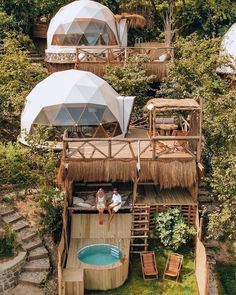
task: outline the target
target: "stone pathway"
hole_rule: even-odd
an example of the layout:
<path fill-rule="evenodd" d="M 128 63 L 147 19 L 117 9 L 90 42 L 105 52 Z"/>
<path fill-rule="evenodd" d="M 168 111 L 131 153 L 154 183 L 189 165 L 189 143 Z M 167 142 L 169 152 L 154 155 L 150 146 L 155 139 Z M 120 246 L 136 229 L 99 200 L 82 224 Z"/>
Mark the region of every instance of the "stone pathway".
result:
<path fill-rule="evenodd" d="M 27 260 L 23 270 L 18 279 L 18 284 L 23 285 L 39 286 L 43 285 L 47 278 L 48 274 L 50 270 L 50 263 L 47 249 L 44 246 L 42 241 L 37 233 L 34 229 L 30 227 L 29 223 L 14 209 L 10 208 L 5 208 L 1 210 L 0 215 L 2 219 L 6 224 L 10 224 L 17 235 L 18 240 L 24 250 L 27 251 Z M 22 294 L 26 295 L 27 293 L 22 292 Z M 37 292 L 30 294 L 38 294 Z M 13 295 L 14 293 L 8 293 Z M 21 293 L 17 292 L 18 295 Z M 25 290 L 23 287 L 21 289 Z M 13 292 L 13 291 L 8 292 Z"/>

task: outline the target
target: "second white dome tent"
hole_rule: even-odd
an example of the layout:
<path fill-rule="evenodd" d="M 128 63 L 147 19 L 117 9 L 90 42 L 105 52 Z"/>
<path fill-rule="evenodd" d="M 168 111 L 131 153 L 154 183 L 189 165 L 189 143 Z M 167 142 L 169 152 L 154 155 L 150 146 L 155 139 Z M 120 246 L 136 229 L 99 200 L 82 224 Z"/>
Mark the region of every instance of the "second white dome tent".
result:
<path fill-rule="evenodd" d="M 62 133 L 66 128 L 77 127 L 79 137 L 105 137 L 124 136 L 127 131 L 129 120 L 133 105 L 134 97 L 125 97 L 119 96 L 115 90 L 104 80 L 89 72 L 74 70 L 69 70 L 55 73 L 48 77 L 37 85 L 31 92 L 26 99 L 26 104 L 21 119 L 21 142 L 25 142 L 25 136 L 32 133 L 37 126 L 51 126 L 58 127 Z"/>

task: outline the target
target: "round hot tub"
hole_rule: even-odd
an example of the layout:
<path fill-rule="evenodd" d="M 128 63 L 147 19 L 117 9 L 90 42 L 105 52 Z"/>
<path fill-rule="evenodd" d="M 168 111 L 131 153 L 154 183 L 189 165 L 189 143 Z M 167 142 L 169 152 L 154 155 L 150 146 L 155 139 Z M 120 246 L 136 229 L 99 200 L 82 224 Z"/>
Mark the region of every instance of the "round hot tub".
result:
<path fill-rule="evenodd" d="M 117 248 L 119 247 L 109 244 L 93 244 L 95 245 L 90 245 L 83 248 L 79 250 L 78 255 L 79 260 L 84 263 L 92 265 L 100 266 L 111 265 L 118 262 L 122 257 L 122 252 Z"/>
<path fill-rule="evenodd" d="M 111 244 L 100 244 L 92 244 L 82 247 L 77 253 L 77 257 L 79 261 L 79 267 L 84 269 L 84 285 L 85 289 L 92 290 L 107 290 L 119 287 L 125 282 L 128 276 L 128 270 L 129 262 L 128 255 L 124 255 L 120 249 L 116 246 Z"/>

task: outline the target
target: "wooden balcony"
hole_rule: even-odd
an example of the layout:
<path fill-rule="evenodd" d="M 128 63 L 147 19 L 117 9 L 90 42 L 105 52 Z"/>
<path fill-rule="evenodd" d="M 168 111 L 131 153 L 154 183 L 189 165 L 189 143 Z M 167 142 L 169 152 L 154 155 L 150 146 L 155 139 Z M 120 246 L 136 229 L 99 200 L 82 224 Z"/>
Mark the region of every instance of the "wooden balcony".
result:
<path fill-rule="evenodd" d="M 160 185 L 161 188 L 183 187 L 190 188 L 194 186 L 197 182 L 197 163 L 200 158 L 200 136 L 158 136 L 154 138 L 108 138 L 104 139 L 82 138 L 68 138 L 65 132 L 63 140 L 63 153 L 59 176 L 59 182 L 64 182 L 66 178 L 69 181 L 82 181 L 86 182 L 109 181 L 118 181 L 125 182 L 137 180 L 144 182 L 153 182 Z"/>
<path fill-rule="evenodd" d="M 119 66 L 124 66 L 132 56 L 145 56 L 149 58 L 149 61 L 145 63 L 148 74 L 152 74 L 156 76 L 155 80 L 160 81 L 167 75 L 167 64 L 170 59 L 173 58 L 174 52 L 173 47 L 167 47 L 161 43 L 153 43 L 149 43 L 137 44 L 137 46 L 131 47 L 105 46 L 80 46 L 76 47 L 76 52 L 72 53 L 60 53 L 46 52 L 46 57 L 45 59 L 48 64 L 48 68 L 51 73 L 62 70 L 73 68 L 80 70 L 92 72 L 100 77 L 104 77 L 105 67 L 108 65 Z M 166 54 L 167 57 L 165 61 L 161 60 L 159 56 Z"/>

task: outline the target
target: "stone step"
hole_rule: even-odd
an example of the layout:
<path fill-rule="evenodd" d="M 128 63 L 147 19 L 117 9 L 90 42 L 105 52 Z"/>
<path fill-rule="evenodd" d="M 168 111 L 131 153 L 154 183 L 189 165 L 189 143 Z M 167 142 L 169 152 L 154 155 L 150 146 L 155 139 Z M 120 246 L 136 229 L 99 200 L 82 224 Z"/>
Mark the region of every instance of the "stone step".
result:
<path fill-rule="evenodd" d="M 34 249 L 29 252 L 28 260 L 30 261 L 40 259 L 49 257 L 48 256 L 48 252 L 46 248 L 43 246 L 39 246 L 41 247 L 38 247 Z"/>
<path fill-rule="evenodd" d="M 9 224 L 10 223 L 14 223 L 24 218 L 23 217 L 23 216 L 16 212 L 6 215 L 2 218 L 4 222 Z"/>
<path fill-rule="evenodd" d="M 32 239 L 23 243 L 22 246 L 24 250 L 29 251 L 34 249 L 37 248 L 42 245 L 42 240 L 38 237 L 37 236 Z"/>
<path fill-rule="evenodd" d="M 29 225 L 26 221 L 22 220 L 20 220 L 12 224 L 12 226 L 13 230 L 18 232 L 19 231 L 27 227 L 29 227 Z"/>
<path fill-rule="evenodd" d="M 38 272 L 47 271 L 47 273 L 50 269 L 50 265 L 49 258 L 44 258 L 42 259 L 41 259 L 29 261 L 25 264 L 24 269 L 25 271 L 30 272 Z"/>
<path fill-rule="evenodd" d="M 210 194 L 210 192 L 206 190 L 199 190 L 199 195 L 204 195 L 205 196 Z"/>
<path fill-rule="evenodd" d="M 26 285 L 33 285 L 38 286 L 43 285 L 46 280 L 47 276 L 47 272 L 23 272 L 19 277 L 18 283 L 20 283 Z"/>
<path fill-rule="evenodd" d="M 16 211 L 14 209 L 6 208 L 7 209 L 3 209 L 0 213 L 1 216 L 3 217 L 10 214 L 14 213 Z"/>
<path fill-rule="evenodd" d="M 34 238 L 37 234 L 37 232 L 36 232 L 31 228 L 27 228 L 29 227 L 25 228 L 19 231 L 18 234 L 18 238 L 24 242 L 26 242 Z"/>

